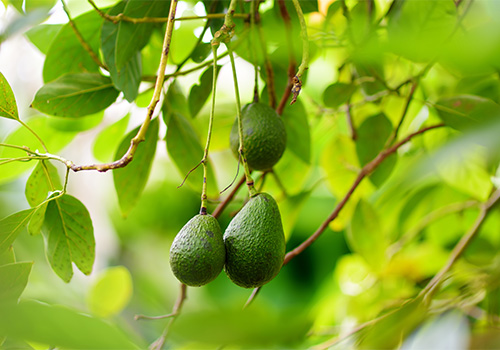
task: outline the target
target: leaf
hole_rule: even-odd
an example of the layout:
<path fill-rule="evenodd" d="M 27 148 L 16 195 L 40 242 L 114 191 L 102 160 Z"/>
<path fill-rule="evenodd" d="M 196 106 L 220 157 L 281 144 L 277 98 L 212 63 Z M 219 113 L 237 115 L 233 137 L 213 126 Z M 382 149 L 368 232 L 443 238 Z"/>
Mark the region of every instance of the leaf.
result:
<path fill-rule="evenodd" d="M 212 47 L 210 43 L 203 43 L 203 42 L 194 48 L 194 49 L 190 57 L 195 63 L 201 63 L 209 56 L 212 51 Z"/>
<path fill-rule="evenodd" d="M 332 84 L 326 88 L 323 94 L 323 100 L 326 107 L 333 108 L 337 108 L 345 103 L 350 99 L 352 95 L 356 90 L 356 86 L 352 84 L 338 82 L 333 84 Z"/>
<path fill-rule="evenodd" d="M 8 264 L 15 263 L 15 257 L 13 248 L 11 247 L 2 253 L 0 253 L 0 266 Z"/>
<path fill-rule="evenodd" d="M 3 74 L 0 71 L 0 116 L 5 117 L 10 119 L 19 120 L 18 111 L 16 102 L 15 97 L 11 88 Z"/>
<path fill-rule="evenodd" d="M 46 55 L 47 54 L 51 44 L 52 43 L 63 26 L 62 24 L 41 24 L 30 29 L 24 33 L 28 38 L 40 51 L 42 53 Z"/>
<path fill-rule="evenodd" d="M 356 151 L 360 164 L 363 166 L 375 158 L 377 155 L 383 148 L 392 131 L 392 124 L 383 113 L 380 113 L 364 120 L 357 131 L 358 135 L 358 139 L 356 143 Z M 381 186 L 391 173 L 397 160 L 397 156 L 394 154 L 384 160 L 373 173 L 369 177 L 372 183 L 376 186 Z"/>
<path fill-rule="evenodd" d="M 100 124 L 104 117 L 104 111 L 100 111 L 100 112 L 76 119 L 72 119 L 61 117 L 51 117 L 48 121 L 49 125 L 56 130 L 64 132 L 79 132 L 88 130 L 93 128 Z"/>
<path fill-rule="evenodd" d="M 25 191 L 26 198 L 31 207 L 34 207 L 43 202 L 49 195 L 49 193 L 54 191 L 57 189 L 62 189 L 62 187 L 57 170 L 50 162 L 41 160 L 38 163 L 34 170 L 28 179 Z"/>
<path fill-rule="evenodd" d="M 445 124 L 455 129 L 463 132 L 500 118 L 500 105 L 489 99 L 477 96 L 466 95 L 465 95 L 442 99 L 437 102 L 435 106 L 438 115 Z"/>
<path fill-rule="evenodd" d="M 128 269 L 122 266 L 117 266 L 115 267 L 111 267 L 101 272 L 93 285 L 92 285 L 87 298 L 87 303 L 89 308 L 92 313 L 100 317 L 109 317 L 119 313 L 122 309 L 123 310 L 130 300 L 132 293 L 132 278 Z"/>
<path fill-rule="evenodd" d="M 95 140 L 93 150 L 94 157 L 103 162 L 107 162 L 111 161 L 115 154 L 121 140 L 126 130 L 130 117 L 128 113 L 127 115 L 116 122 L 108 126 L 99 133 Z"/>
<path fill-rule="evenodd" d="M 49 14 L 47 9 L 40 8 L 32 11 L 23 16 L 14 16 L 12 20 L 6 25 L 3 31 L 0 35 L 0 41 L 4 41 L 20 32 L 24 31 L 28 28 L 32 26 L 36 25 L 44 21 L 48 18 Z"/>
<path fill-rule="evenodd" d="M 182 177 L 185 177 L 193 168 L 199 164 L 203 157 L 204 150 L 195 131 L 188 120 L 178 113 L 172 113 L 167 125 L 167 133 L 166 137 L 168 153 L 178 168 Z M 191 172 L 187 178 L 187 182 L 196 189 L 200 189 L 203 182 L 203 173 L 200 166 L 198 170 Z M 211 165 L 208 162 L 208 174 L 207 183 L 209 196 L 218 194 L 216 182 Z"/>
<path fill-rule="evenodd" d="M 117 69 L 116 62 L 116 52 L 120 50 L 117 44 L 117 38 L 120 22 L 116 24 L 110 21 L 105 21 L 102 26 L 101 35 L 101 47 L 105 62 L 109 69 L 111 79 L 115 87 L 124 93 L 125 98 L 130 102 L 134 101 L 138 94 L 138 91 L 141 80 L 142 69 L 140 52 L 138 50 L 134 56 L 133 54 L 120 70 Z M 117 15 L 122 13 L 127 3 L 125 2 L 120 2 L 107 12 L 110 15 Z"/>
<path fill-rule="evenodd" d="M 177 80 L 173 80 L 169 86 L 165 100 L 162 108 L 163 114 L 163 118 L 168 126 L 168 120 L 169 116 L 173 113 L 177 113 L 186 116 L 190 115 L 189 106 L 188 102 L 185 96 L 185 94 Z"/>
<path fill-rule="evenodd" d="M 306 190 L 293 195 L 287 196 L 285 200 L 278 202 L 279 206 L 284 228 L 285 238 L 288 240 L 290 237 L 297 221 L 300 213 L 306 202 L 309 198 L 313 190 Z"/>
<path fill-rule="evenodd" d="M 52 268 L 63 281 L 68 282 L 71 280 L 73 274 L 72 261 L 86 276 L 91 273 L 95 257 L 95 244 L 92 221 L 86 208 L 78 199 L 66 194 L 61 197 L 50 202 L 47 207 L 43 232 L 46 239 L 46 254 Z"/>
<path fill-rule="evenodd" d="M 58 0 L 25 0 L 25 6 L 26 12 L 28 12 L 41 8 L 43 8 L 47 10 L 51 9 L 55 4 Z"/>
<path fill-rule="evenodd" d="M 11 245 L 15 240 L 21 231 L 28 222 L 30 218 L 33 213 L 34 209 L 28 209 L 13 214 L 1 220 L 0 221 L 0 254 L 8 250 Z"/>
<path fill-rule="evenodd" d="M 32 262 L 22 262 L 20 263 L 13 263 L 1 266 L 0 267 L 0 301 L 5 302 L 16 302 L 22 293 L 26 286 L 28 282 L 28 278 L 33 264 Z"/>
<path fill-rule="evenodd" d="M 209 67 L 209 68 L 205 70 L 201 76 L 200 80 L 200 84 L 196 84 L 192 86 L 189 94 L 188 101 L 189 108 L 191 117 L 195 118 L 200 111 L 210 95 L 212 91 L 213 67 Z M 221 67 L 221 66 L 217 66 L 216 73 L 216 80 Z"/>
<path fill-rule="evenodd" d="M 385 252 L 388 246 L 385 235 L 382 229 L 378 213 L 374 209 L 369 203 L 362 199 L 360 199 L 355 208 L 347 234 L 347 240 L 351 249 L 361 255 L 366 261 L 375 271 L 379 271 L 386 262 Z"/>
<path fill-rule="evenodd" d="M 116 327 L 100 319 L 88 316 L 81 313 L 62 306 L 53 306 L 34 301 L 24 301 L 17 305 L 0 305 L 0 335 L 45 344 L 60 348 L 81 349 L 139 349 L 137 345 L 133 344 L 127 335 Z"/>
<path fill-rule="evenodd" d="M 73 73 L 95 73 L 99 72 L 99 67 L 82 45 L 78 39 L 70 23 L 66 23 L 62 28 L 57 35 L 52 41 L 46 55 L 43 68 L 43 78 L 45 83 L 50 82 L 66 74 Z M 74 19 L 74 23 L 86 42 L 96 55 L 99 51 L 99 36 L 100 30 L 103 20 L 96 11 L 90 11 Z"/>
<path fill-rule="evenodd" d="M 76 118 L 99 112 L 106 108 L 114 102 L 118 96 L 118 92 L 113 86 L 110 79 L 97 74 L 87 73 L 82 73 L 78 74 L 70 74 L 62 76 L 55 80 L 45 85 L 38 91 L 32 104 L 33 107 L 46 114 L 63 117 Z"/>
<path fill-rule="evenodd" d="M 282 116 L 286 128 L 287 136 L 287 149 L 291 150 L 296 155 L 307 164 L 310 164 L 311 142 L 310 128 L 308 122 L 307 113 L 301 101 L 299 99 L 292 108 L 285 109 Z"/>
<path fill-rule="evenodd" d="M 116 42 L 115 61 L 117 70 L 121 71 L 130 59 L 147 44 L 154 28 L 154 24 L 146 23 L 135 24 L 127 21 L 120 21 L 118 27 Z M 130 0 L 126 2 L 123 14 L 127 16 L 136 18 L 147 17 L 165 17 L 168 12 L 170 1 L 152 1 Z"/>
<path fill-rule="evenodd" d="M 158 118 L 155 118 L 150 124 L 145 137 L 145 141 L 139 144 L 137 150 L 131 163 L 122 168 L 113 170 L 113 176 L 114 184 L 122 214 L 126 217 L 134 206 L 135 206 L 146 185 L 148 179 L 156 149 L 158 140 L 159 124 Z M 130 145 L 130 141 L 137 133 L 140 128 L 136 128 L 125 137 L 118 148 L 115 158 L 120 159 L 127 151 Z"/>

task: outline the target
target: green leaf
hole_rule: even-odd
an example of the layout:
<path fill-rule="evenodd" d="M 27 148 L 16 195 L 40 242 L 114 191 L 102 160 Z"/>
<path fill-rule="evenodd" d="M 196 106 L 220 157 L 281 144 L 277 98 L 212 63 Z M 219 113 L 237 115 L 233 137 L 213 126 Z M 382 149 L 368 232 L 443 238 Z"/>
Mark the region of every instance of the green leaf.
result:
<path fill-rule="evenodd" d="M 282 117 L 286 128 L 287 136 L 287 149 L 291 150 L 296 155 L 307 164 L 310 164 L 311 142 L 310 130 L 308 122 L 307 113 L 301 101 L 297 101 L 293 108 L 286 108 L 283 113 Z"/>
<path fill-rule="evenodd" d="M 212 51 L 212 47 L 210 43 L 204 43 L 202 42 L 194 49 L 190 57 L 195 63 L 201 63 L 209 56 Z"/>
<path fill-rule="evenodd" d="M 28 279 L 33 263 L 31 262 L 22 262 L 20 263 L 13 263 L 1 266 L 0 267 L 0 301 L 4 302 L 9 301 L 17 302 L 18 299 L 27 285 Z"/>
<path fill-rule="evenodd" d="M 50 9 L 56 4 L 57 0 L 25 0 L 25 6 L 26 12 L 28 12 L 41 8 L 48 10 Z"/>
<path fill-rule="evenodd" d="M 204 149 L 200 143 L 199 138 L 189 121 L 181 115 L 177 113 L 172 113 L 168 121 L 166 139 L 168 153 L 178 168 L 182 177 L 185 177 L 194 167 L 198 165 L 203 157 Z M 200 189 L 203 182 L 203 173 L 201 167 L 188 175 L 187 182 L 195 189 Z M 208 174 L 207 183 L 209 195 L 218 195 L 215 177 L 212 169 L 210 163 L 208 163 Z"/>
<path fill-rule="evenodd" d="M 323 96 L 323 100 L 326 107 L 333 108 L 337 108 L 345 103 L 350 99 L 352 95 L 356 90 L 356 86 L 352 84 L 338 82 L 333 84 L 332 84 L 325 89 Z"/>
<path fill-rule="evenodd" d="M 99 133 L 95 140 L 93 151 L 94 156 L 99 160 L 103 162 L 108 162 L 112 161 L 115 154 L 118 146 L 127 128 L 130 117 L 128 113 L 127 115 L 116 122 L 108 126 Z"/>
<path fill-rule="evenodd" d="M 46 239 L 46 254 L 52 268 L 63 281 L 68 282 L 71 280 L 73 273 L 72 262 L 86 275 L 91 273 L 95 257 L 95 244 L 92 221 L 86 208 L 78 199 L 66 194 L 59 198 L 49 202 L 46 212 L 43 232 Z"/>
<path fill-rule="evenodd" d="M 445 124 L 459 131 L 466 131 L 492 121 L 496 119 L 500 118 L 500 105 L 487 98 L 469 95 L 463 95 L 450 98 L 441 99 L 436 103 L 435 107 L 439 117 L 442 119 Z"/>
<path fill-rule="evenodd" d="M 213 67 L 210 67 L 204 71 L 200 78 L 200 85 L 196 84 L 192 86 L 189 94 L 188 101 L 189 108 L 191 117 L 195 118 L 200 111 L 210 95 L 212 91 Z M 215 79 L 217 79 L 218 74 L 220 70 L 221 66 L 217 66 Z"/>
<path fill-rule="evenodd" d="M 15 305 L 0 305 L 0 312 L 0 335 L 45 344 L 60 348 L 79 349 L 139 349 L 137 345 L 133 344 L 127 335 L 114 326 L 100 319 L 89 316 L 62 306 L 53 306 L 34 301 L 26 301 Z"/>
<path fill-rule="evenodd" d="M 27 122 L 28 126 L 37 133 L 44 142 L 49 150 L 55 153 L 59 151 L 73 139 L 76 133 L 59 133 L 48 125 L 48 117 L 34 117 Z M 28 147 L 32 150 L 42 150 L 41 144 L 27 128 L 21 126 L 11 133 L 3 142 L 7 144 L 24 146 Z M 37 164 L 31 162 L 14 162 L 1 165 L 0 178 L 0 182 L 4 182 L 12 179 L 29 169 L 34 167 Z M 25 157 L 27 152 L 5 147 L 0 147 L 0 158 L 12 158 Z"/>
<path fill-rule="evenodd" d="M 101 272 L 93 285 L 92 285 L 87 298 L 87 303 L 89 308 L 92 313 L 100 317 L 109 317 L 117 314 L 124 309 L 130 300 L 132 293 L 132 278 L 128 269 L 122 266 L 118 266 L 114 267 L 111 267 Z"/>
<path fill-rule="evenodd" d="M 127 21 L 119 21 L 118 30 L 116 38 L 116 49 L 115 53 L 116 69 L 120 72 L 130 59 L 147 44 L 154 28 L 154 24 L 146 23 L 135 24 Z M 170 3 L 169 1 L 152 1 L 130 0 L 126 2 L 123 13 L 127 16 L 136 18 L 147 17 L 166 17 Z"/>
<path fill-rule="evenodd" d="M 0 221 L 0 254 L 8 250 L 11 245 L 15 240 L 21 231 L 28 222 L 30 218 L 33 213 L 34 209 L 28 209 L 13 214 L 1 220 Z"/>
<path fill-rule="evenodd" d="M 378 272 L 386 262 L 385 252 L 388 245 L 385 235 L 380 224 L 379 215 L 369 203 L 361 198 L 354 211 L 348 231 L 347 240 L 352 250 L 361 255 L 366 261 L 370 265 Z"/>
<path fill-rule="evenodd" d="M 125 167 L 113 170 L 113 176 L 114 184 L 122 214 L 127 216 L 139 199 L 146 185 L 148 179 L 156 149 L 158 140 L 159 124 L 158 118 L 155 118 L 150 124 L 145 137 L 145 141 L 140 143 L 132 161 Z M 136 136 L 139 129 L 138 127 L 125 136 L 118 148 L 115 158 L 120 159 L 127 151 L 130 146 L 131 139 Z"/>
<path fill-rule="evenodd" d="M 75 119 L 71 119 L 62 117 L 51 117 L 48 121 L 49 125 L 56 130 L 64 132 L 79 132 L 88 130 L 93 128 L 100 124 L 104 117 L 104 111 L 102 111 L 83 117 Z"/>
<path fill-rule="evenodd" d="M 195 34 L 195 30 L 200 27 L 200 22 L 196 21 L 179 21 L 175 28 L 175 35 L 172 36 L 168 58 L 169 62 L 177 65 L 185 59 L 190 56 L 195 46 L 198 42 L 198 38 Z M 197 15 L 191 11 L 187 10 L 183 13 L 184 16 Z"/>
<path fill-rule="evenodd" d="M 0 71 L 0 117 L 5 117 L 11 119 L 17 120 L 19 119 L 17 106 L 16 102 L 15 97 L 11 88 L 3 74 Z"/>
<path fill-rule="evenodd" d="M 23 16 L 13 16 L 13 18 L 5 27 L 3 31 L 0 35 L 0 41 L 4 41 L 10 37 L 14 36 L 16 34 L 24 31 L 28 28 L 32 26 L 36 25 L 44 21 L 48 18 L 49 14 L 47 9 L 40 8 L 32 11 Z"/>
<path fill-rule="evenodd" d="M 375 158 L 378 153 L 382 150 L 386 142 L 392 131 L 392 125 L 388 118 L 382 113 L 380 113 L 364 120 L 357 131 L 358 135 L 358 139 L 356 143 L 356 151 L 361 165 L 363 166 Z M 386 158 L 370 176 L 371 182 L 376 186 L 381 186 L 391 173 L 396 163 L 397 159 L 395 154 Z"/>
<path fill-rule="evenodd" d="M 106 108 L 114 102 L 118 96 L 118 92 L 113 86 L 110 79 L 97 74 L 84 73 L 72 74 L 65 75 L 45 85 L 38 91 L 32 104 L 33 107 L 46 114 L 63 117 L 76 118 L 99 112 Z"/>
<path fill-rule="evenodd" d="M 26 186 L 25 193 L 27 200 L 31 207 L 34 207 L 41 203 L 48 198 L 49 194 L 57 189 L 61 190 L 62 187 L 57 170 L 49 161 L 39 161 L 33 172 L 28 179 Z"/>
<path fill-rule="evenodd" d="M 28 38 L 43 54 L 47 54 L 50 46 L 63 26 L 62 24 L 41 24 L 30 29 L 24 33 Z"/>
<path fill-rule="evenodd" d="M 125 98 L 130 102 L 134 101 L 138 94 L 138 90 L 141 80 L 142 69 L 140 52 L 138 50 L 134 56 L 133 54 L 120 70 L 117 69 L 116 62 L 116 52 L 120 50 L 117 44 L 117 38 L 120 22 L 116 24 L 110 21 L 105 21 L 102 26 L 101 35 L 101 47 L 105 62 L 109 69 L 111 79 L 115 87 L 124 93 Z M 125 2 L 120 2 L 107 13 L 110 15 L 117 15 L 123 12 L 127 3 Z"/>
<path fill-rule="evenodd" d="M 11 247 L 2 253 L 0 253 L 0 266 L 13 263 L 16 261 L 13 248 Z"/>
<path fill-rule="evenodd" d="M 43 70 L 43 78 L 45 83 L 51 82 L 59 77 L 69 73 L 82 73 L 84 72 L 91 73 L 99 71 L 99 67 L 89 54 L 83 47 L 77 37 L 70 23 L 66 23 L 62 28 L 57 35 L 52 41 L 46 55 Z M 87 43 L 96 55 L 99 51 L 99 36 L 100 30 L 103 20 L 96 11 L 91 11 L 74 19 L 75 25 Z"/>
<path fill-rule="evenodd" d="M 162 109 L 163 113 L 163 118 L 168 126 L 168 119 L 171 114 L 176 113 L 180 114 L 184 116 L 190 116 L 189 104 L 186 98 L 185 94 L 177 80 L 173 80 L 168 89 L 166 97 L 164 101 Z"/>

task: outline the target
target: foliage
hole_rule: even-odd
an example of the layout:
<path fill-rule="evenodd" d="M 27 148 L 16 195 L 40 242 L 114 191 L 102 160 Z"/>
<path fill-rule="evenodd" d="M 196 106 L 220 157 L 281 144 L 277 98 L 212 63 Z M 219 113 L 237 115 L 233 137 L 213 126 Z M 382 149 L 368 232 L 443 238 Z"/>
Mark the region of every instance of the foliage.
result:
<path fill-rule="evenodd" d="M 500 194 L 500 89 L 498 56 L 500 52 L 500 7 L 496 1 L 345 0 L 189 1 L 109 0 L 103 1 L 3 0 L 7 20 L 0 33 L 3 54 L 12 42 L 29 42 L 34 56 L 44 56 L 34 94 L 16 74 L 0 65 L 0 316 L 0 345 L 6 348 L 145 348 L 162 348 L 165 342 L 172 348 L 402 348 L 498 348 L 500 307 L 499 202 Z M 224 273 L 203 288 L 180 288 L 168 265 L 168 250 L 178 230 L 202 208 L 215 215 L 224 230 L 254 191 L 264 191 L 276 198 L 282 217 L 287 249 L 284 265 L 276 279 L 252 292 L 233 285 Z M 252 172 L 230 153 L 229 136 L 240 106 L 255 101 L 271 105 L 284 121 L 288 145 L 280 161 L 270 171 Z M 63 10 L 68 18 L 62 25 L 50 21 Z M 256 186 L 242 190 L 245 179 Z"/>

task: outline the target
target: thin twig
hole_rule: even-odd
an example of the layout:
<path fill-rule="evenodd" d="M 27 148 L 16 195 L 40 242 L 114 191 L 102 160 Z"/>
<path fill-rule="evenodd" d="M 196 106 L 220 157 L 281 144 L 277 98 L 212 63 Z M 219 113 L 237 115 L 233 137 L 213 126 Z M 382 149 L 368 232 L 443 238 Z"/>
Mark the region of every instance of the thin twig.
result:
<path fill-rule="evenodd" d="M 300 5 L 299 0 L 293 0 L 293 3 L 296 10 L 300 25 L 301 29 L 302 49 L 302 60 L 297 72 L 293 80 L 293 84 L 292 91 L 293 96 L 292 100 L 290 104 L 295 103 L 297 99 L 302 87 L 302 83 L 301 79 L 303 75 L 308 68 L 309 62 L 309 42 L 307 32 L 307 28 L 303 12 Z"/>
<path fill-rule="evenodd" d="M 224 210 L 234 197 L 235 195 L 241 187 L 245 182 L 246 178 L 244 174 L 239 181 L 234 187 L 232 191 L 229 194 L 215 209 L 212 214 L 215 218 L 218 218 Z"/>
<path fill-rule="evenodd" d="M 346 115 L 347 119 L 351 134 L 351 139 L 354 141 L 358 140 L 357 139 L 357 132 L 355 127 L 354 124 L 351 112 L 351 105 L 349 100 L 346 105 Z"/>
<path fill-rule="evenodd" d="M 387 141 L 386 145 L 390 145 L 397 139 L 398 133 L 404 121 L 408 111 L 410 105 L 413 99 L 414 94 L 418 85 L 418 80 L 414 82 L 413 82 L 403 110 L 402 113 L 401 117 L 398 123 L 398 124 L 392 133 Z"/>

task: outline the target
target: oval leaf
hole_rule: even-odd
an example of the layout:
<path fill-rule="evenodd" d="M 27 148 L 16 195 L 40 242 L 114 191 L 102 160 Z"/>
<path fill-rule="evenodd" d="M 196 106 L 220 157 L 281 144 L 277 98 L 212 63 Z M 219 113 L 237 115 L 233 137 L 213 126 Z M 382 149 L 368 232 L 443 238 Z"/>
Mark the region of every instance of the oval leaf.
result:
<path fill-rule="evenodd" d="M 49 195 L 49 193 L 54 191 L 57 189 L 62 189 L 62 187 L 57 170 L 49 161 L 39 161 L 37 165 L 28 179 L 26 186 L 25 193 L 27 200 L 31 207 L 36 206 L 44 201 Z"/>
<path fill-rule="evenodd" d="M 337 108 L 348 101 L 356 89 L 356 85 L 338 82 L 327 87 L 323 94 L 323 100 L 326 107 L 333 108 Z"/>
<path fill-rule="evenodd" d="M 12 119 L 18 120 L 19 119 L 17 106 L 16 102 L 15 97 L 11 88 L 6 79 L 2 73 L 0 73 L 0 116 Z"/>
<path fill-rule="evenodd" d="M 34 209 L 28 209 L 16 213 L 9 216 L 1 220 L 0 221 L 0 254 L 8 250 L 11 245 L 17 237 L 20 232 L 28 222 L 30 218 L 34 211 Z"/>
<path fill-rule="evenodd" d="M 307 113 L 301 101 L 297 101 L 293 108 L 288 108 L 284 110 L 282 117 L 286 128 L 287 136 L 287 148 L 289 149 L 303 161 L 308 164 L 310 163 L 311 143 L 311 139 L 310 130 L 308 122 Z"/>
<path fill-rule="evenodd" d="M 132 278 L 129 271 L 124 266 L 119 266 L 115 267 L 112 267 L 100 273 L 97 280 L 90 289 L 87 301 L 90 311 L 94 314 L 101 317 L 109 317 L 119 313 L 129 302 L 132 294 Z"/>
<path fill-rule="evenodd" d="M 46 254 L 52 268 L 58 276 L 66 282 L 70 281 L 73 274 L 72 262 L 86 275 L 91 273 L 95 257 L 95 244 L 92 221 L 86 207 L 77 199 L 69 195 L 63 195 L 63 196 L 50 202 L 47 207 L 43 232 L 46 239 Z"/>
<path fill-rule="evenodd" d="M 135 206 L 146 185 L 148 179 L 156 149 L 158 139 L 159 125 L 158 117 L 151 121 L 151 123 L 146 133 L 146 137 L 145 141 L 139 144 L 132 162 L 125 167 L 113 170 L 113 177 L 115 189 L 117 194 L 120 207 L 123 215 L 127 216 L 132 208 Z M 121 158 L 127 151 L 130 145 L 131 139 L 136 136 L 139 128 L 136 128 L 125 137 L 120 145 L 116 154 L 116 159 Z"/>
<path fill-rule="evenodd" d="M 118 92 L 113 86 L 110 79 L 97 74 L 84 73 L 72 74 L 65 75 L 45 85 L 38 91 L 31 106 L 45 113 L 51 115 L 71 118 L 75 118 L 84 116 L 98 112 L 106 108 L 114 102 L 118 96 Z"/>
<path fill-rule="evenodd" d="M 24 262 L 20 263 L 13 263 L 1 266 L 0 267 L 0 301 L 10 301 L 17 302 L 18 299 L 27 285 L 28 279 L 33 263 L 31 262 Z"/>

